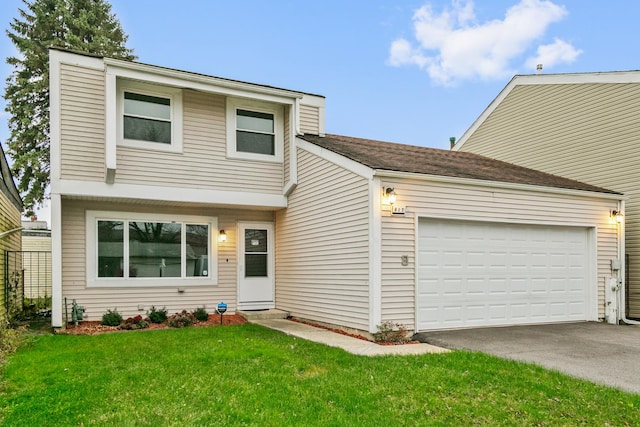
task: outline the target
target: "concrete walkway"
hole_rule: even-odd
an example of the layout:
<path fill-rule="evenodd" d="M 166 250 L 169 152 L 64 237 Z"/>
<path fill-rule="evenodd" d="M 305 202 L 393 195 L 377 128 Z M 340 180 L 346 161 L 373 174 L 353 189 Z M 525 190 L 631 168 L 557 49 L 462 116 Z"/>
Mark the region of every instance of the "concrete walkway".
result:
<path fill-rule="evenodd" d="M 425 343 L 401 345 L 385 346 L 379 345 L 375 343 L 344 335 L 324 329 L 305 324 L 284 319 L 261 319 L 250 321 L 253 323 L 282 332 L 289 335 L 324 344 L 329 346 L 341 348 L 348 352 L 358 355 L 367 356 L 400 355 L 417 355 L 429 353 L 439 353 L 448 352 L 449 350 Z"/>

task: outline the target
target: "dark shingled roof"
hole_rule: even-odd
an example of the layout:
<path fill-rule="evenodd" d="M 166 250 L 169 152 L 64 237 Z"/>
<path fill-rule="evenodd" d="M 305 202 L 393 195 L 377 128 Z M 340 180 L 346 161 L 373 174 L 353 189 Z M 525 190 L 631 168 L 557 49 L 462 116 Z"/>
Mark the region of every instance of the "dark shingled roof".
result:
<path fill-rule="evenodd" d="M 316 135 L 305 134 L 299 138 L 348 158 L 376 170 L 383 170 L 449 177 L 472 179 L 541 186 L 614 194 L 619 193 L 573 180 L 519 166 L 471 153 L 438 149 L 328 134 L 323 137 Z"/>

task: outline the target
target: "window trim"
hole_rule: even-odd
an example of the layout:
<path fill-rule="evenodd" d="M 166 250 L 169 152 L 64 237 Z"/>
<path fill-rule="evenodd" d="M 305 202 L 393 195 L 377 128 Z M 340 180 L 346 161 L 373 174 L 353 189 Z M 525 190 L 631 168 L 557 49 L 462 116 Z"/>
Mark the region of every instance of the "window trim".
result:
<path fill-rule="evenodd" d="M 149 287 L 184 286 L 202 286 L 218 284 L 218 257 L 217 236 L 219 232 L 217 217 L 195 216 L 141 213 L 110 211 L 93 211 L 87 210 L 85 216 L 86 238 L 86 281 L 87 287 L 122 287 L 131 289 Z M 123 221 L 127 223 L 131 221 L 160 222 L 178 222 L 184 224 L 205 224 L 209 226 L 209 246 L 210 250 L 209 277 L 196 276 L 192 277 L 185 276 L 177 277 L 98 277 L 97 263 L 98 245 L 98 221 Z M 186 243 L 185 234 L 186 229 L 183 225 L 181 244 L 182 270 L 184 274 L 184 263 Z M 128 241 L 124 241 L 124 251 L 125 259 L 128 255 Z M 129 262 L 125 261 L 125 268 Z"/>
<path fill-rule="evenodd" d="M 283 163 L 284 141 L 284 107 L 279 104 L 270 103 L 266 102 L 228 97 L 226 104 L 227 154 L 227 158 L 270 162 L 275 163 Z M 244 110 L 270 114 L 274 115 L 274 155 L 244 152 L 237 150 L 236 132 L 237 130 L 237 110 Z"/>
<path fill-rule="evenodd" d="M 183 113 L 182 90 L 178 88 L 174 88 L 146 83 L 129 81 L 118 81 L 117 88 L 117 145 L 134 148 L 158 151 L 182 152 L 183 146 Z M 124 138 L 124 96 L 125 92 L 162 98 L 169 99 L 170 103 L 171 144 L 148 141 L 129 139 Z"/>

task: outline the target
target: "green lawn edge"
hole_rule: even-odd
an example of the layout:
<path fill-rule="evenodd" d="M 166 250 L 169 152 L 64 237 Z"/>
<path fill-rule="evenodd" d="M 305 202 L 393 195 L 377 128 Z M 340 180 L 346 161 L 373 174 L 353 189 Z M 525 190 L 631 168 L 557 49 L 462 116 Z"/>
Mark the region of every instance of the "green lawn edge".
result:
<path fill-rule="evenodd" d="M 640 396 L 577 379 L 530 364 L 505 360 L 483 354 L 462 351 L 414 356 L 365 357 L 293 337 L 255 325 L 246 325 L 116 333 L 92 336 L 48 335 L 34 337 L 11 357 L 0 374 L 0 420 L 3 426 L 46 425 L 51 426 L 89 425 L 254 425 L 270 426 L 309 425 L 551 425 L 640 425 Z"/>

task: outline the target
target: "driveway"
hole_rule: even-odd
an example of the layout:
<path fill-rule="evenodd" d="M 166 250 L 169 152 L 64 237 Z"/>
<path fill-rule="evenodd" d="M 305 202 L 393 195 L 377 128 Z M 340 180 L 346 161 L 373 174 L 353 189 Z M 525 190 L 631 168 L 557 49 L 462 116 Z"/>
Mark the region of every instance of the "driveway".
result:
<path fill-rule="evenodd" d="M 501 357 L 534 363 L 581 378 L 633 392 L 640 393 L 640 326 L 614 325 L 592 322 L 535 325 L 425 332 L 417 334 L 416 339 L 430 344 L 453 349 L 463 349 L 482 352 Z"/>

